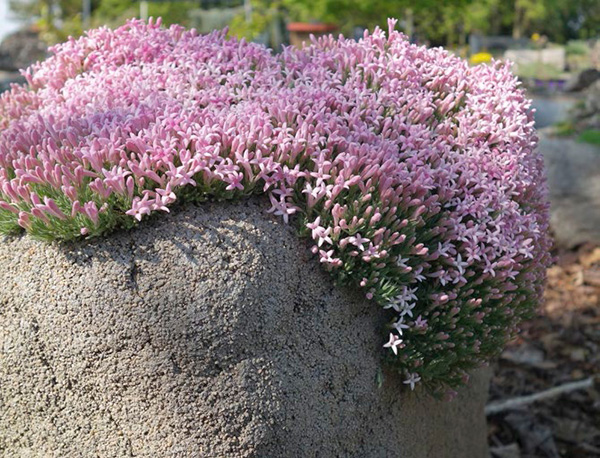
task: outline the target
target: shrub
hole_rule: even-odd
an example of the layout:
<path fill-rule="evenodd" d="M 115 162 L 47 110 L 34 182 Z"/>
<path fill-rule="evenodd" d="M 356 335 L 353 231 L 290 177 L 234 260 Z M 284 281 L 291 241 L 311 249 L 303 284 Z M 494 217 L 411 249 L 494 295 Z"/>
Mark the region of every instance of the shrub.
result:
<path fill-rule="evenodd" d="M 581 40 L 570 40 L 565 47 L 566 55 L 587 56 L 590 52 L 590 47 L 585 41 Z"/>
<path fill-rule="evenodd" d="M 546 188 L 529 105 L 507 65 L 499 63 L 474 67 L 442 50 L 412 46 L 400 32 L 376 30 L 359 41 L 325 37 L 302 49 L 287 48 L 277 57 L 261 46 L 226 39 L 223 32 L 202 36 L 175 26 L 163 30 L 159 24 L 134 21 L 115 31 L 103 28 L 54 48 L 52 58 L 25 71 L 30 86 L 16 87 L 0 97 L 0 230 L 7 233 L 23 228 L 35 238 L 64 240 L 101 235 L 117 227 L 128 227 L 152 212 L 167 211 L 177 200 L 230 199 L 252 194 L 267 194 L 271 203 L 270 212 L 297 223 L 300 234 L 313 239 L 312 251 L 339 282 L 355 284 L 393 317 L 386 333 L 385 360 L 405 376 L 410 387 L 420 381 L 432 390 L 461 385 L 468 370 L 490 359 L 516 331 L 518 322 L 531 313 L 541 297 L 549 249 Z"/>

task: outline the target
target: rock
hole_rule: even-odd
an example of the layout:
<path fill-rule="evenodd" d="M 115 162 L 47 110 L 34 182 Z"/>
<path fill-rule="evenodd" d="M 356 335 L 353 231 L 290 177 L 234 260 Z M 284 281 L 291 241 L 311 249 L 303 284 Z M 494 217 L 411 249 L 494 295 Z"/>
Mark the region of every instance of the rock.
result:
<path fill-rule="evenodd" d="M 600 80 L 598 80 L 584 91 L 585 98 L 582 103 L 578 104 L 573 111 L 573 117 L 580 130 L 587 129 L 600 129 Z"/>
<path fill-rule="evenodd" d="M 572 96 L 556 95 L 536 95 L 532 100 L 532 107 L 536 110 L 534 114 L 535 124 L 536 128 L 544 128 L 558 123 L 562 123 L 569 120 L 573 109 L 580 99 Z"/>
<path fill-rule="evenodd" d="M 521 455 L 519 445 L 516 443 L 512 443 L 512 444 L 495 447 L 491 447 L 490 450 L 492 458 L 521 458 Z"/>
<path fill-rule="evenodd" d="M 544 424 L 530 412 L 516 410 L 507 415 L 505 418 L 506 423 L 512 428 L 519 439 L 524 451 L 527 456 L 542 456 L 550 458 L 560 458 L 558 450 L 552 434 L 552 430 L 549 426 Z"/>
<path fill-rule="evenodd" d="M 246 202 L 183 207 L 171 214 L 145 221 L 135 231 L 118 233 L 96 241 L 69 245 L 47 244 L 22 237 L 0 239 L 0 265 L 4 266 L 0 302 L 0 449 L 5 457 L 89 456 L 188 457 L 390 457 L 483 458 L 488 456 L 484 412 L 490 374 L 478 371 L 453 403 L 432 400 L 420 388 L 411 393 L 393 373 L 385 373 L 383 385 L 378 387 L 385 312 L 350 290 L 335 286 L 292 229 L 264 215 L 264 200 L 251 200 Z"/>
<path fill-rule="evenodd" d="M 5 92 L 3 91 L 9 90 L 12 84 L 23 84 L 27 82 L 24 77 L 17 73 L 9 73 L 0 71 L 0 93 Z"/>
<path fill-rule="evenodd" d="M 580 91 L 585 89 L 589 87 L 598 80 L 600 80 L 600 71 L 592 68 L 584 70 L 576 74 L 566 83 L 565 87 L 565 91 L 571 92 Z"/>
<path fill-rule="evenodd" d="M 9 71 L 16 71 L 26 68 L 37 61 L 43 60 L 47 54 L 47 46 L 39 37 L 37 32 L 30 30 L 22 30 L 9 35 L 5 38 L 0 45 L 0 70 Z"/>
<path fill-rule="evenodd" d="M 504 52 L 504 59 L 512 61 L 517 65 L 536 65 L 545 64 L 555 67 L 558 71 L 562 71 L 565 67 L 566 63 L 566 55 L 564 47 L 555 47 L 557 48 L 534 49 L 510 49 Z"/>
<path fill-rule="evenodd" d="M 551 205 L 551 225 L 557 242 L 562 246 L 570 248 L 586 242 L 600 243 L 600 148 L 592 144 L 580 143 L 572 139 L 555 137 L 551 136 L 548 131 L 541 131 L 539 147 L 544 157 L 548 179 Z"/>
<path fill-rule="evenodd" d="M 530 344 L 526 343 L 517 347 L 510 347 L 503 351 L 500 358 L 511 363 L 521 365 L 547 370 L 556 368 L 557 364 L 546 359 L 546 356 L 544 351 Z"/>
<path fill-rule="evenodd" d="M 559 439 L 567 442 L 580 443 L 589 442 L 593 443 L 596 438 L 600 438 L 600 430 L 582 421 L 561 417 L 554 417 L 553 419 L 555 436 Z"/>

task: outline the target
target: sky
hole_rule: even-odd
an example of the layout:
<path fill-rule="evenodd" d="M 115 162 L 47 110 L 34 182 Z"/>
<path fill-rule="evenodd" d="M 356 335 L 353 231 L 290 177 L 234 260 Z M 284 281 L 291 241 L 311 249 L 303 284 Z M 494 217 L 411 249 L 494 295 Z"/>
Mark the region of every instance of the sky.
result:
<path fill-rule="evenodd" d="M 0 0 L 0 41 L 7 35 L 12 32 L 18 29 L 20 25 L 13 19 L 11 19 L 11 14 L 9 10 L 9 0 Z"/>

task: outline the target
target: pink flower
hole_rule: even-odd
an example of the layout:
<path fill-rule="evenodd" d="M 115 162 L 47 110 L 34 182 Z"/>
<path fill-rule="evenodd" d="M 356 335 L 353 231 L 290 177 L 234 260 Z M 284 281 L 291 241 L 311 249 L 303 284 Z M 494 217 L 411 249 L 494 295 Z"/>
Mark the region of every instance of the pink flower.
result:
<path fill-rule="evenodd" d="M 269 196 L 272 206 L 267 212 L 282 216 L 285 223 L 289 223 L 289 215 L 293 214 L 297 211 L 297 207 L 290 204 L 286 201 L 284 196 L 281 196 L 278 200 L 272 193 Z"/>
<path fill-rule="evenodd" d="M 334 250 L 325 251 L 320 249 L 319 253 L 320 257 L 320 262 L 322 263 L 329 264 L 333 266 L 337 267 L 341 264 L 341 260 L 338 258 L 333 258 Z"/>
<path fill-rule="evenodd" d="M 365 251 L 364 244 L 369 242 L 370 240 L 361 236 L 359 232 L 354 236 L 352 236 L 348 238 L 349 243 L 350 243 L 359 248 L 360 251 Z"/>
<path fill-rule="evenodd" d="M 141 221 L 145 215 L 170 210 L 177 199 L 224 199 L 243 194 L 268 194 L 270 211 L 287 223 L 297 212 L 314 220 L 306 225 L 314 242 L 311 250 L 338 281 L 366 287 L 366 296 L 393 313 L 394 335 L 410 334 L 412 339 L 389 346 L 395 353 L 405 345 L 420 345 L 391 362 L 396 370 L 409 375 L 411 389 L 421 373 L 425 374 L 442 359 L 449 362 L 439 380 L 460 380 L 462 367 L 478 366 L 496 351 L 485 340 L 502 343 L 541 298 L 550 247 L 547 191 L 529 102 L 506 63 L 472 67 L 449 52 L 412 45 L 389 21 L 387 33 L 378 27 L 358 41 L 323 36 L 302 49 L 289 48 L 277 54 L 262 46 L 227 38 L 225 31 L 202 35 L 176 26 L 166 27 L 134 20 L 115 30 L 101 28 L 52 48 L 52 56 L 24 71 L 29 86 L 14 87 L 0 96 L 0 231 L 10 232 L 19 227 L 36 236 L 70 239 L 105 232 L 130 218 Z"/>
<path fill-rule="evenodd" d="M 245 176 L 241 173 L 237 172 L 230 174 L 227 180 L 225 181 L 229 184 L 227 185 L 226 190 L 230 191 L 236 189 L 241 190 L 245 189 L 241 183 L 244 177 Z"/>

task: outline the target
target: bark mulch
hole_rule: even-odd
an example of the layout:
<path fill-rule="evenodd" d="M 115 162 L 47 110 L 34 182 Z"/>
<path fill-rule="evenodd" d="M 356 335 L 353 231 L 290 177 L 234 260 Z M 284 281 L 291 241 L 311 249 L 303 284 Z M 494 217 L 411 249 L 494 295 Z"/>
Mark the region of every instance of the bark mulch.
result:
<path fill-rule="evenodd" d="M 490 402 L 508 399 L 541 392 L 552 387 L 595 376 L 595 384 L 592 388 L 573 391 L 518 408 L 508 410 L 488 416 L 489 442 L 493 458 L 552 458 L 561 457 L 584 458 L 600 458 L 600 247 L 586 245 L 574 250 L 557 250 L 556 264 L 549 269 L 546 302 L 537 317 L 524 324 L 521 335 L 507 347 L 497 362 L 490 393 Z"/>

